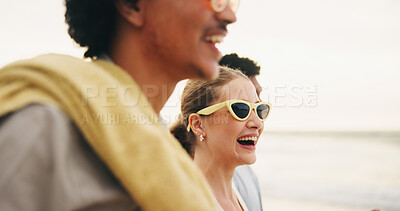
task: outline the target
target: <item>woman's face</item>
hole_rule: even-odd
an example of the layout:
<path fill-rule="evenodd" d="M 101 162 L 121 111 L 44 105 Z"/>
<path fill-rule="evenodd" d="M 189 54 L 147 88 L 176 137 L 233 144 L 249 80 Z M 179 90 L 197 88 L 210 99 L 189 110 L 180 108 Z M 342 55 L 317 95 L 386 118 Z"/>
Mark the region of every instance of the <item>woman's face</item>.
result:
<path fill-rule="evenodd" d="M 255 153 L 256 145 L 264 127 L 264 123 L 259 119 L 253 109 L 249 118 L 244 121 L 236 120 L 229 112 L 228 108 L 225 107 L 220 109 L 208 116 L 202 117 L 204 121 L 204 130 L 206 134 L 205 142 L 207 149 L 216 161 L 224 165 L 231 165 L 235 167 L 239 165 L 247 164 L 251 164 L 256 161 L 256 157 Z M 259 102 L 255 88 L 251 82 L 252 81 L 242 78 L 238 78 L 233 80 L 221 88 L 220 93 L 220 99 L 213 103 L 214 104 L 226 101 L 226 100 L 233 99 L 244 100 L 253 103 Z"/>

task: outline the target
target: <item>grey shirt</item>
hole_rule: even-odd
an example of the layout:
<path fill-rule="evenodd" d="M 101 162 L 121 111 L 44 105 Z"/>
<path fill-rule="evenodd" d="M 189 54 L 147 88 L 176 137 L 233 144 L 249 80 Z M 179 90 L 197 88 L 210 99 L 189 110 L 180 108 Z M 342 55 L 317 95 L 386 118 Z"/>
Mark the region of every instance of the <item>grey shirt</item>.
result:
<path fill-rule="evenodd" d="M 80 132 L 67 116 L 56 107 L 45 105 L 30 105 L 16 112 L 0 117 L 0 167 L 1 171 L 0 182 L 0 209 L 9 211 L 16 210 L 55 210 L 59 211 L 68 210 L 140 210 L 127 193 L 83 138 Z"/>
<path fill-rule="evenodd" d="M 238 167 L 237 167 L 234 174 L 233 181 L 242 197 L 246 204 L 249 211 L 263 211 L 259 184 L 256 176 L 249 165 L 243 165 Z"/>

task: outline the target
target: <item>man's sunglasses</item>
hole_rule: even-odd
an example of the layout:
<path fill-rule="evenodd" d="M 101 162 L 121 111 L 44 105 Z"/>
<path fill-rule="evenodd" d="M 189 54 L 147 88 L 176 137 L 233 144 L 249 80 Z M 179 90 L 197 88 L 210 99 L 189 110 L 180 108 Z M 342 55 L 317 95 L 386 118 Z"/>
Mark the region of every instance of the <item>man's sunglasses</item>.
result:
<path fill-rule="evenodd" d="M 240 0 L 210 0 L 212 9 L 216 12 L 219 12 L 217 13 L 224 11 L 228 5 L 230 6 L 231 10 L 235 13 L 237 12 L 239 5 Z"/>
<path fill-rule="evenodd" d="M 233 117 L 238 120 L 241 121 L 248 119 L 251 114 L 251 110 L 255 109 L 254 110 L 260 120 L 264 121 L 268 116 L 270 110 L 270 106 L 267 102 L 252 103 L 242 100 L 229 100 L 204 108 L 197 112 L 197 114 L 204 115 L 209 115 L 222 108 L 226 106 Z M 188 125 L 187 130 L 189 133 L 190 129 L 190 125 Z"/>

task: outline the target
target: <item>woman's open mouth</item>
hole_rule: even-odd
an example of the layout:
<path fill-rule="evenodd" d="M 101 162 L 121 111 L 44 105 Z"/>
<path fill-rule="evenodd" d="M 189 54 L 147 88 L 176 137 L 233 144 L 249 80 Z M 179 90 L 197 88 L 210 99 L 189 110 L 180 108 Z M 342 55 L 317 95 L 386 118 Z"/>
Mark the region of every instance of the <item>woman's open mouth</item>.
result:
<path fill-rule="evenodd" d="M 241 145 L 246 146 L 255 146 L 256 142 L 258 138 L 259 137 L 254 136 L 252 137 L 240 137 L 238 140 L 237 138 L 237 142 Z"/>

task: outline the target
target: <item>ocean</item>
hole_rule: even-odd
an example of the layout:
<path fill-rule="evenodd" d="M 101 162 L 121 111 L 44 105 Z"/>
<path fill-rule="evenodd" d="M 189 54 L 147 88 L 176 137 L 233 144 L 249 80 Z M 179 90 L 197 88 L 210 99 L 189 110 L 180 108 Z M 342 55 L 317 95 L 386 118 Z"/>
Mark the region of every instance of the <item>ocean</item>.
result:
<path fill-rule="evenodd" d="M 378 208 L 382 211 L 400 211 L 400 132 L 271 132 L 265 131 L 262 135 L 257 147 L 257 161 L 252 167 L 259 179 L 263 200 L 264 210 L 285 211 L 297 210 L 340 211 L 353 211 L 370 210 Z"/>

